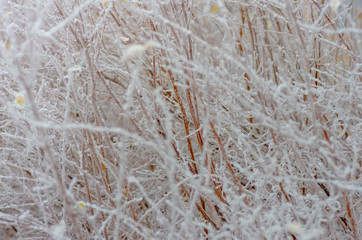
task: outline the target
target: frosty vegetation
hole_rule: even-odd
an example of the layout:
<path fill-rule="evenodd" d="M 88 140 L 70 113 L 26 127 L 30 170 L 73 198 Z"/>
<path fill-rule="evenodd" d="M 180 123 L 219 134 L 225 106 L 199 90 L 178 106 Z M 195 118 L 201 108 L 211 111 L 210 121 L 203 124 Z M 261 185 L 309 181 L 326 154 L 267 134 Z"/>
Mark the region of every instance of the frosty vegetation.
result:
<path fill-rule="evenodd" d="M 362 58 L 362 5 L 360 0 L 123 0 L 105 2 L 93 0 L 0 0 L 0 239 L 283 239 L 361 239 L 362 235 Z"/>

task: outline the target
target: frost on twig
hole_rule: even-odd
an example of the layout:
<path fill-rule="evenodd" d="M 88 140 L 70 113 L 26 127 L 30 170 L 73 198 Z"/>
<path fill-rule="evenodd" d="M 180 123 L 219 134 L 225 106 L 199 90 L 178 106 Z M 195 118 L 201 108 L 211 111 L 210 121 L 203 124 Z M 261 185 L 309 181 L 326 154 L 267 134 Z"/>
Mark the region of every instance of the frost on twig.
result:
<path fill-rule="evenodd" d="M 361 239 L 362 186 L 361 177 L 362 162 L 361 115 L 362 94 L 361 75 L 362 5 L 357 0 L 303 1 L 157 1 L 153 0 L 99 1 L 90 0 L 72 1 L 0 1 L 0 227 L 1 239 L 222 239 Z"/>

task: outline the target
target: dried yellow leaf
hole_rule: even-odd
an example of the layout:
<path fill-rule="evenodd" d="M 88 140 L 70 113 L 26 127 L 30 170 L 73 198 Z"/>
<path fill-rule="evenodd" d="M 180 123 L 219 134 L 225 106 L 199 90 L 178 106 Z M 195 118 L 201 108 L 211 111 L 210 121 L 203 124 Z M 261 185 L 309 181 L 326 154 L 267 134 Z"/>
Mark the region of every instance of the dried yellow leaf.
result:
<path fill-rule="evenodd" d="M 214 13 L 216 13 L 219 9 L 218 5 L 217 4 L 213 4 L 212 9 L 211 7 L 211 12 Z"/>

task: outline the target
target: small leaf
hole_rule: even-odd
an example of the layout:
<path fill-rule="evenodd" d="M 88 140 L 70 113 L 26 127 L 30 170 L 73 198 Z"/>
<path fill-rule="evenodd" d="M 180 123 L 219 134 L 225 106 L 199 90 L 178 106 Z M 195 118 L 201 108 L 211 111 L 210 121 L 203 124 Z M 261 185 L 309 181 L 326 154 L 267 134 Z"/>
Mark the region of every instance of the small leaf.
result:
<path fill-rule="evenodd" d="M 80 201 L 77 203 L 80 208 L 83 209 L 85 208 L 84 202 Z"/>
<path fill-rule="evenodd" d="M 16 96 L 15 102 L 19 107 L 23 107 L 24 105 L 24 97 L 23 93 L 18 93 Z"/>
<path fill-rule="evenodd" d="M 218 5 L 217 4 L 213 4 L 212 9 L 211 7 L 211 12 L 215 14 L 219 9 Z"/>

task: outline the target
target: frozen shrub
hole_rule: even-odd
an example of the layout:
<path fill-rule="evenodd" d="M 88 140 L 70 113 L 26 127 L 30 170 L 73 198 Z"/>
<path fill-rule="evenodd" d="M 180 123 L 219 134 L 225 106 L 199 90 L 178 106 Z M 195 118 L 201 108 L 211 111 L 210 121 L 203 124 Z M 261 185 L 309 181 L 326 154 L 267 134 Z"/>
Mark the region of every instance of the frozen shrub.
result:
<path fill-rule="evenodd" d="M 173 0 L 65 1 L 10 1 L 0 0 L 0 232 L 5 239 L 312 239 L 360 239 L 362 235 L 361 169 L 362 165 L 362 78 L 362 6 L 358 0 L 240 1 Z"/>

